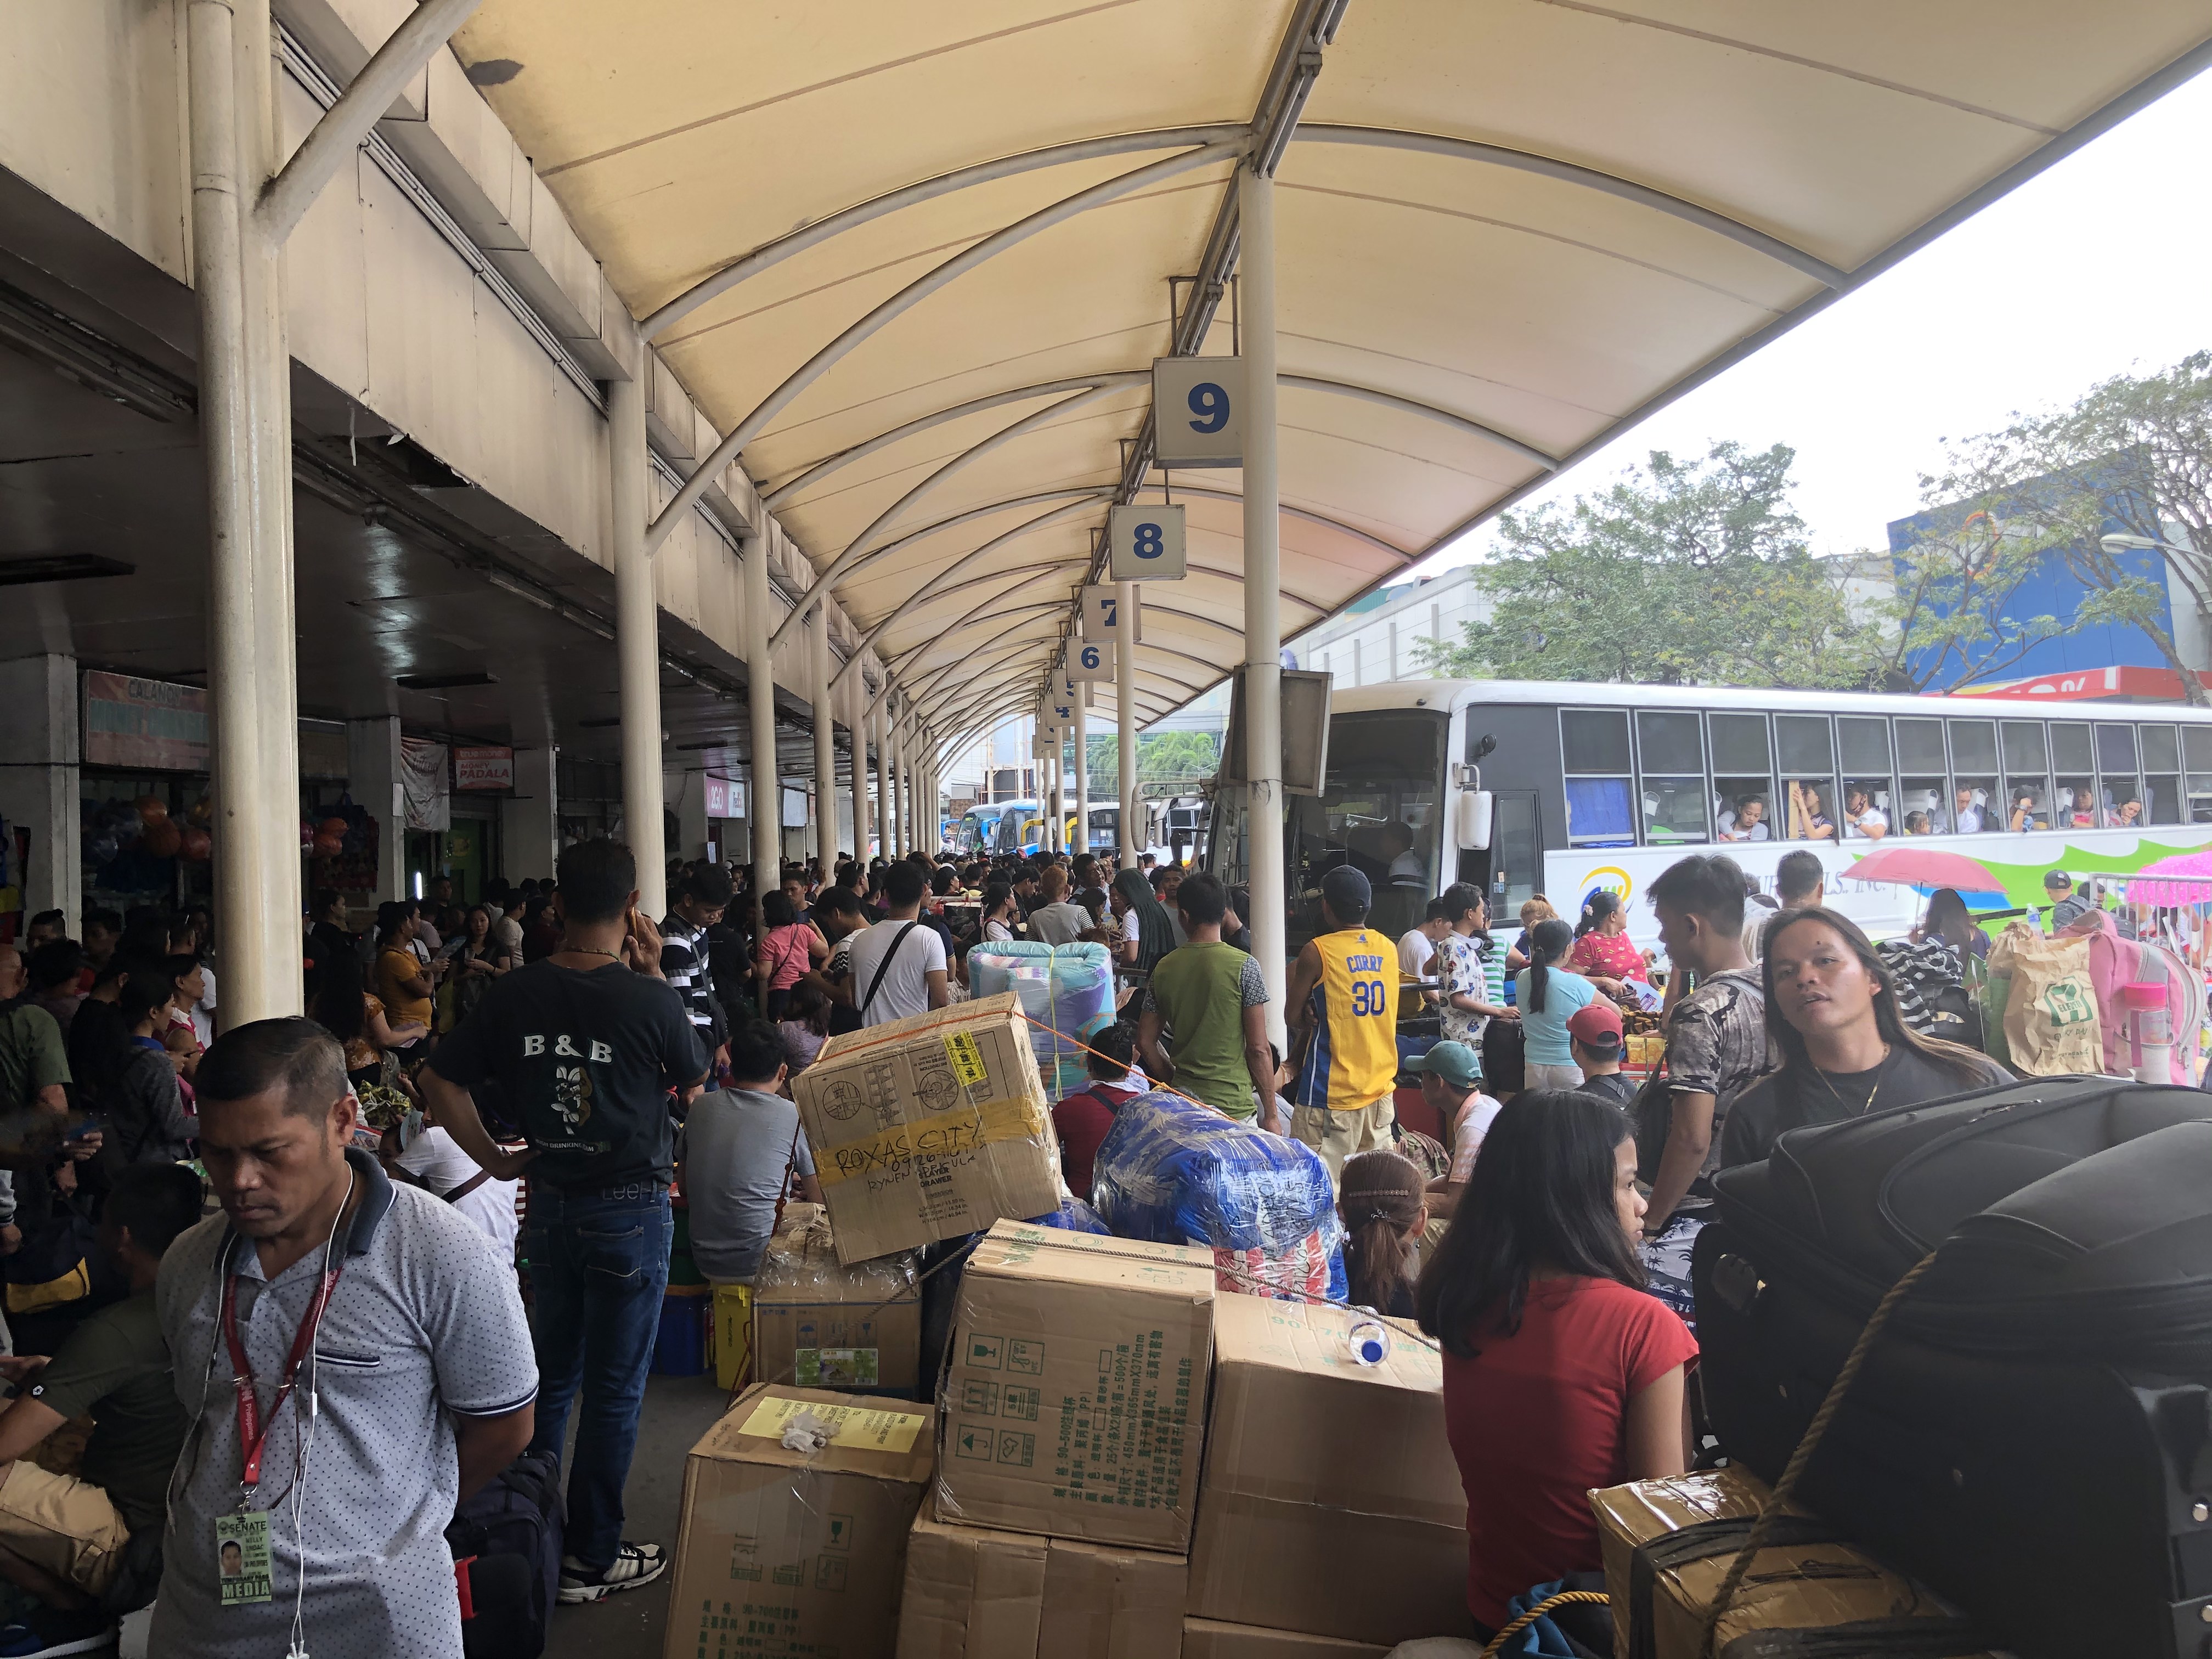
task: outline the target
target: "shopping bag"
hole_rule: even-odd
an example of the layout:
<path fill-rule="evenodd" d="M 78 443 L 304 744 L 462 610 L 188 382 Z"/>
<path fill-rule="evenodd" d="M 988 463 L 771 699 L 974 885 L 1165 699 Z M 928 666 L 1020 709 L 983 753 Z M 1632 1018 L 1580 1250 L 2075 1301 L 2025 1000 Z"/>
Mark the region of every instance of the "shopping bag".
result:
<path fill-rule="evenodd" d="M 2008 1063 L 2022 1075 L 2095 1074 L 2104 1068 L 2102 1031 L 2086 938 L 2047 939 L 2022 920 L 2010 924 L 1991 949 L 1991 979 L 2006 975 L 2010 981 L 2004 995 L 2002 1024 Z"/>

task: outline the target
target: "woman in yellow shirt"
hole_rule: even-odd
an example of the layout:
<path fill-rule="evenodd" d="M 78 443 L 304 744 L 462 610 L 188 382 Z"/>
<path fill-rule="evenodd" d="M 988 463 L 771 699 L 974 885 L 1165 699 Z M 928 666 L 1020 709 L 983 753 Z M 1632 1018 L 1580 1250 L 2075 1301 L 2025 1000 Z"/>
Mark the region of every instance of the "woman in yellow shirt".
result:
<path fill-rule="evenodd" d="M 378 907 L 378 943 L 374 988 L 389 1016 L 400 1022 L 416 1022 L 428 1028 L 432 1020 L 434 987 L 428 973 L 410 947 L 416 928 L 412 907 L 404 901 L 388 901 Z"/>

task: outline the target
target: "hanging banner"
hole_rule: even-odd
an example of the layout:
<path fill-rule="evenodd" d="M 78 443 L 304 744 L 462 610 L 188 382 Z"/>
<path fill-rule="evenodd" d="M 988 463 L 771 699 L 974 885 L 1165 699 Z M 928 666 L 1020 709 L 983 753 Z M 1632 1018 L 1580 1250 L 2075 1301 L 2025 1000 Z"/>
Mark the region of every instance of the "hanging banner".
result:
<path fill-rule="evenodd" d="M 1153 366 L 1156 464 L 1164 468 L 1236 467 L 1243 462 L 1242 404 L 1246 376 L 1242 357 L 1168 357 L 1156 360 Z"/>
<path fill-rule="evenodd" d="M 401 736 L 402 788 L 406 827 L 411 830 L 444 831 L 451 828 L 448 749 L 445 744 Z"/>
<path fill-rule="evenodd" d="M 1187 572 L 1185 508 L 1180 505 L 1115 505 L 1109 513 L 1109 573 L 1115 581 L 1175 581 L 1183 580 Z"/>
<path fill-rule="evenodd" d="M 453 750 L 454 787 L 462 792 L 509 791 L 514 787 L 514 750 L 510 746 L 458 746 Z"/>
<path fill-rule="evenodd" d="M 89 766 L 204 773 L 210 769 L 211 748 L 205 690 L 101 671 L 86 671 L 82 675 L 82 763 Z"/>
<path fill-rule="evenodd" d="M 725 819 L 739 818 L 745 815 L 744 783 L 708 775 L 704 777 L 705 810 L 707 817 Z"/>

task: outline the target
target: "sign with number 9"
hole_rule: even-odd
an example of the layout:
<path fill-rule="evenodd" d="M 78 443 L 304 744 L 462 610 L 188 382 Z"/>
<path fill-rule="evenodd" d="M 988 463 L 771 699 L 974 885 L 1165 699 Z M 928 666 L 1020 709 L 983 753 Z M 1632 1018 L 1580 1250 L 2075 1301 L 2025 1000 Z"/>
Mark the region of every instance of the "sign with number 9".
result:
<path fill-rule="evenodd" d="M 1182 580 L 1186 573 L 1185 510 L 1181 505 L 1146 504 L 1113 507 L 1109 516 L 1109 574 L 1114 581 L 1140 580 L 1147 582 Z"/>
<path fill-rule="evenodd" d="M 1156 360 L 1153 368 L 1157 461 L 1167 469 L 1240 466 L 1243 458 L 1242 410 L 1244 366 L 1242 358 L 1168 358 Z"/>

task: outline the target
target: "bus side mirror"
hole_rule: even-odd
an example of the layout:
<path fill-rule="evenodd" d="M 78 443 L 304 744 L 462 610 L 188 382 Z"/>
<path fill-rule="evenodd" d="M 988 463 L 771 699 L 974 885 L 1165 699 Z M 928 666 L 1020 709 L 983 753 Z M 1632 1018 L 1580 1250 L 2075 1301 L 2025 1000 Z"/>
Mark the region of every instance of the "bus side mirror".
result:
<path fill-rule="evenodd" d="M 1480 790 L 1465 790 L 1458 797 L 1456 821 L 1456 840 L 1459 849 L 1464 851 L 1486 851 L 1491 844 L 1494 799 L 1492 792 Z"/>

